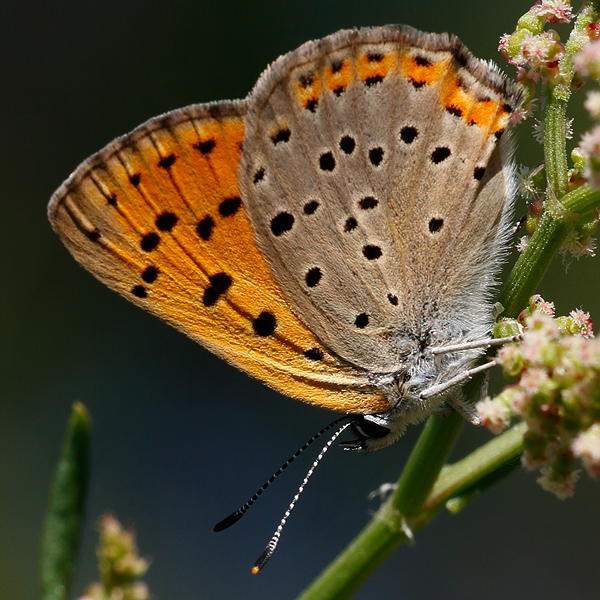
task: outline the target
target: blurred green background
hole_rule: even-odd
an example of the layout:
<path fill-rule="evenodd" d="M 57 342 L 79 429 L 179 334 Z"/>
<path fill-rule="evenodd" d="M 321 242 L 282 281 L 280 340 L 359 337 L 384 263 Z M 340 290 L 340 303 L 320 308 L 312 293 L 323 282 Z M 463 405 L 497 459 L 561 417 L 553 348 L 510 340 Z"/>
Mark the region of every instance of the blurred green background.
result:
<path fill-rule="evenodd" d="M 282 397 L 231 368 L 167 326 L 119 298 L 78 267 L 51 230 L 46 218 L 46 202 L 62 181 L 87 155 L 156 114 L 192 103 L 244 96 L 269 62 L 306 41 L 348 27 L 403 22 L 424 30 L 455 32 L 477 56 L 498 61 L 498 36 L 511 30 L 532 1 L 488 2 L 473 0 L 359 2 L 316 0 L 277 2 L 109 0 L 52 2 L 4 0 L 0 6 L 0 101 L 3 117 L 0 169 L 1 243 L 0 346 L 0 599 L 31 600 L 37 597 L 37 549 L 49 484 L 72 401 L 82 400 L 93 418 L 93 466 L 87 525 L 73 591 L 78 595 L 95 576 L 96 519 L 111 508 L 124 523 L 135 525 L 142 554 L 154 560 L 146 580 L 157 599 L 293 599 L 364 525 L 375 507 L 366 496 L 385 481 L 395 480 L 420 428 L 415 427 L 394 447 L 368 457 L 333 449 L 311 482 L 283 536 L 278 552 L 260 577 L 251 576 L 250 567 L 270 537 L 312 458 L 307 456 L 284 475 L 240 524 L 219 536 L 211 533 L 212 525 L 238 506 L 308 437 L 331 419 L 331 415 Z M 583 475 L 574 498 L 562 503 L 536 486 L 536 474 L 519 471 L 454 517 L 442 514 L 418 536 L 416 546 L 401 548 L 356 596 L 360 599 L 383 597 L 414 599 L 598 598 L 599 485 Z M 539 291 L 563 313 L 580 306 L 598 318 L 598 259 L 573 260 L 567 267 L 556 260 Z M 518 160 L 532 166 L 541 160 L 541 147 L 529 141 L 530 122 L 521 127 Z M 458 458 L 490 437 L 488 432 L 467 426 L 455 452 Z M 570 113 L 579 115 L 574 143 L 589 124 L 580 107 L 583 94 L 577 95 Z"/>

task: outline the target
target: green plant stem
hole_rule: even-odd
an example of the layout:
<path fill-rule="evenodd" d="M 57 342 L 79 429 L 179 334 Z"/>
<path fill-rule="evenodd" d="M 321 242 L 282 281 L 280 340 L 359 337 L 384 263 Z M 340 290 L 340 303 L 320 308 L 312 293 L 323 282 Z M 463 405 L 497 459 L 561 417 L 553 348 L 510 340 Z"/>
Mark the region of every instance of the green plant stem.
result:
<path fill-rule="evenodd" d="M 527 429 L 527 424 L 521 422 L 502 434 L 494 438 L 473 452 L 465 458 L 452 465 L 445 467 L 439 477 L 425 505 L 426 510 L 436 506 L 441 502 L 447 502 L 476 497 L 474 492 L 480 489 L 482 482 L 488 487 L 506 475 L 505 466 L 513 467 L 516 458 L 520 456 L 523 445 L 523 437 Z"/>
<path fill-rule="evenodd" d="M 560 200 L 564 210 L 577 215 L 583 215 L 593 210 L 600 205 L 600 190 L 591 190 L 588 185 L 584 185 L 567 194 Z"/>
<path fill-rule="evenodd" d="M 41 541 L 40 564 L 41 600 L 66 600 L 74 568 L 82 530 L 90 464 L 90 425 L 88 412 L 82 404 L 76 402 L 73 406 L 53 479 Z"/>
<path fill-rule="evenodd" d="M 572 93 L 572 87 L 575 76 L 574 56 L 585 44 L 589 42 L 589 38 L 585 31 L 588 26 L 598 19 L 598 0 L 593 0 L 583 7 L 577 16 L 573 28 L 565 45 L 565 53 L 558 63 L 558 74 L 555 81 L 546 84 L 545 94 L 544 127 L 544 143 L 545 165 L 547 177 L 547 195 L 551 200 L 560 199 L 567 193 L 568 184 L 568 171 L 566 145 L 567 131 L 566 111 L 568 101 Z"/>
<path fill-rule="evenodd" d="M 568 182 L 568 173 L 566 149 L 566 114 L 567 100 L 558 95 L 553 90 L 545 95 L 547 106 L 544 117 L 544 147 L 547 182 L 547 193 L 549 197 L 560 198 L 566 193 Z"/>
<path fill-rule="evenodd" d="M 437 415 L 432 416 L 427 422 L 422 433 L 413 449 L 398 481 L 398 486 L 392 501 L 393 507 L 408 519 L 415 517 L 420 513 L 437 479 L 442 468 L 445 464 L 464 424 L 464 420 L 458 413 L 454 412 L 445 418 Z"/>
<path fill-rule="evenodd" d="M 561 98 L 566 101 L 570 97 L 573 81 L 576 75 L 574 64 L 574 57 L 589 41 L 589 36 L 586 31 L 587 27 L 596 21 L 600 18 L 600 0 L 588 0 L 585 6 L 582 6 L 576 18 L 573 28 L 565 45 L 565 55 L 559 60 L 559 69 L 560 79 L 558 84 L 554 89 L 554 95 Z"/>
<path fill-rule="evenodd" d="M 499 301 L 504 308 L 502 316 L 515 319 L 527 304 L 529 298 L 534 292 L 555 255 L 558 251 L 568 231 L 569 224 L 556 217 L 548 211 L 545 211 L 541 218 L 535 231 L 508 277 L 499 296 Z"/>
<path fill-rule="evenodd" d="M 560 200 L 559 210 L 546 210 L 542 216 L 536 230 L 531 237 L 527 246 L 520 256 L 506 281 L 500 294 L 499 301 L 504 307 L 503 316 L 515 318 L 525 306 L 563 242 L 573 222 L 577 217 L 590 211 L 600 204 L 600 190 L 592 190 L 585 185 L 563 196 Z"/>
<path fill-rule="evenodd" d="M 464 459 L 453 465 L 446 466 L 425 503 L 424 508 L 416 518 L 407 520 L 394 505 L 394 497 L 387 500 L 365 528 L 321 575 L 296 600 L 342 600 L 350 597 L 394 550 L 409 539 L 407 525 L 412 533 L 419 531 L 452 499 L 466 500 L 466 494 L 479 480 L 503 476 L 502 467 L 514 461 L 521 454 L 523 435 L 527 426 L 520 424 L 495 438 Z"/>

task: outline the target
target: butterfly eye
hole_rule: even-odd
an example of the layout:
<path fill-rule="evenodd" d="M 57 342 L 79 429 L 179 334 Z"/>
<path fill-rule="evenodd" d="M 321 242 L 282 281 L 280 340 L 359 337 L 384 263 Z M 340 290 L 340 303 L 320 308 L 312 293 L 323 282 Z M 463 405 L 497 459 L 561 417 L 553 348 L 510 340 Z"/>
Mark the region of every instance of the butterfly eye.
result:
<path fill-rule="evenodd" d="M 368 451 L 373 444 L 373 440 L 381 440 L 392 434 L 389 428 L 370 420 L 368 415 L 366 416 L 356 416 L 351 423 L 351 429 L 358 439 L 344 441 L 339 444 L 345 450 L 352 450 L 362 452 Z"/>
<path fill-rule="evenodd" d="M 378 424 L 368 419 L 368 417 L 359 417 L 355 422 L 355 426 L 359 434 L 363 435 L 366 438 L 371 438 L 380 439 L 385 437 L 390 434 L 390 429 L 384 426 Z"/>

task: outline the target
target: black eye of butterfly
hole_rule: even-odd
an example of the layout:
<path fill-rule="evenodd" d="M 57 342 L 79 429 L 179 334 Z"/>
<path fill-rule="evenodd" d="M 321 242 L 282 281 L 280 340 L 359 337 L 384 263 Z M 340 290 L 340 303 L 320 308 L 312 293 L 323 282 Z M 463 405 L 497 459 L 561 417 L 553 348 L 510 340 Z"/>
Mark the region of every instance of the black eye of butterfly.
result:
<path fill-rule="evenodd" d="M 360 417 L 355 424 L 358 431 L 366 437 L 371 438 L 380 439 L 385 437 L 390 433 L 390 429 L 386 427 L 373 422 L 362 417 Z"/>

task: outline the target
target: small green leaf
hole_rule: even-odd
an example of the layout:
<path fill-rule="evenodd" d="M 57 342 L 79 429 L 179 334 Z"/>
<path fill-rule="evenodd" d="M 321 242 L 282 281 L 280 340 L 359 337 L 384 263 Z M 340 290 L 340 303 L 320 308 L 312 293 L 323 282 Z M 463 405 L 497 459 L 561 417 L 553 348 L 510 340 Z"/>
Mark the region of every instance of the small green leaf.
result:
<path fill-rule="evenodd" d="M 84 509 L 88 485 L 90 465 L 90 423 L 88 411 L 83 404 L 76 402 L 73 406 L 51 488 L 49 502 L 41 540 L 40 571 L 40 581 L 43 600 L 65 600 L 69 589 L 78 551 L 84 518 Z"/>

